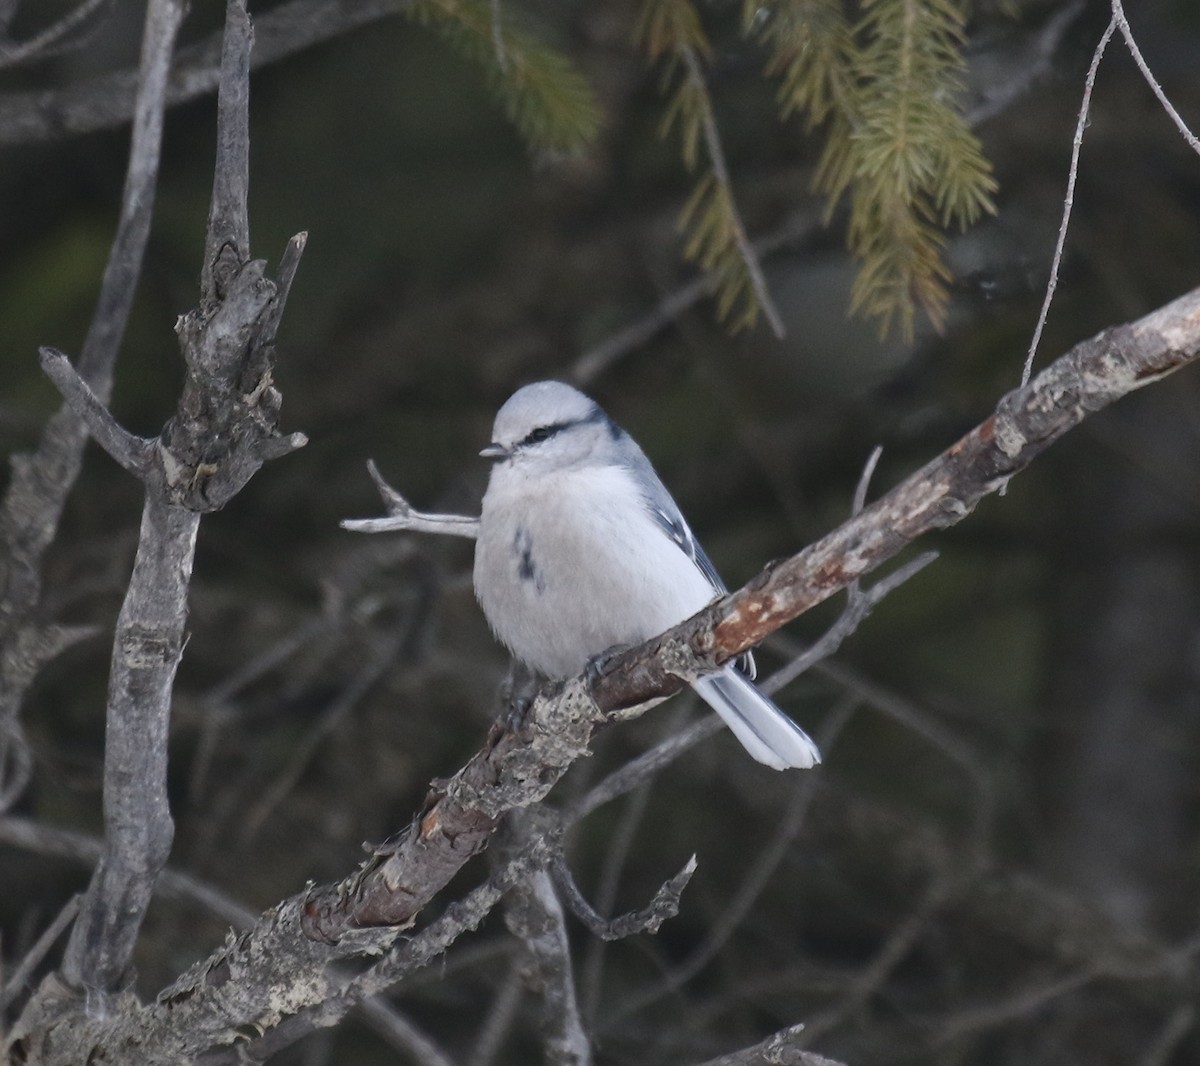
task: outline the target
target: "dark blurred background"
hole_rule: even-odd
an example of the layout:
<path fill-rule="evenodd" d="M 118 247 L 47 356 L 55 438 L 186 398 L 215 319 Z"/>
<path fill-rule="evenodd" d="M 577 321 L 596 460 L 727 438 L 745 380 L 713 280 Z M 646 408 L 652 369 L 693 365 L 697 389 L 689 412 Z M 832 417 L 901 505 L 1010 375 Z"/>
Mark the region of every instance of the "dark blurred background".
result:
<path fill-rule="evenodd" d="M 646 792 L 601 809 L 573 832 L 569 858 L 587 895 L 613 881 L 612 908 L 638 907 L 695 851 L 700 865 L 678 916 L 657 935 L 599 948 L 577 927 L 579 979 L 601 1063 L 696 1062 L 806 1020 L 815 1050 L 850 1063 L 1187 1063 L 1200 1061 L 1195 1003 L 1200 855 L 1197 740 L 1200 736 L 1200 375 L 1192 368 L 1090 420 L 955 530 L 928 540 L 942 558 L 885 600 L 836 657 L 776 697 L 826 748 L 820 771 L 779 775 L 752 763 L 725 732 L 665 771 Z M 674 139 L 660 140 L 658 76 L 629 43 L 637 4 L 532 3 L 540 27 L 586 73 L 606 116 L 598 144 L 578 160 L 532 159 L 469 65 L 430 30 L 393 16 L 260 69 L 253 78 L 251 247 L 274 265 L 294 231 L 311 235 L 279 337 L 284 429 L 307 433 L 308 447 L 265 468 L 230 506 L 201 524 L 187 650 L 175 692 L 172 782 L 178 830 L 172 862 L 255 909 L 354 867 L 361 847 L 404 826 L 434 776 L 452 773 L 483 741 L 507 663 L 472 601 L 466 541 L 343 533 L 338 520 L 382 511 L 364 466 L 369 457 L 418 508 L 475 513 L 487 471 L 478 456 L 497 406 L 521 383 L 549 376 L 580 380 L 580 360 L 692 281 L 674 224 L 690 185 Z M 712 5 L 718 49 L 710 80 L 740 207 L 753 237 L 798 233 L 763 264 L 789 332 L 779 341 L 764 327 L 731 338 L 702 299 L 586 375 L 585 388 L 643 444 L 732 587 L 841 522 L 871 447 L 885 448 L 872 491 L 882 492 L 976 424 L 1018 379 L 1048 277 L 1085 69 L 1110 13 L 1090 0 L 1066 30 L 1047 73 L 978 130 L 999 182 L 998 214 L 947 244 L 955 277 L 946 332 L 880 341 L 876 322 L 846 316 L 853 271 L 838 214 L 824 227 L 810 185 L 820 137 L 776 118 L 771 87 L 725 5 Z M 1117 39 L 1100 69 L 1058 291 L 1040 347 L 1040 365 L 1106 326 L 1131 321 L 1200 281 L 1200 165 Z M 128 129 L 0 146 L 0 449 L 29 451 L 58 397 L 36 366 L 39 344 L 79 353 L 120 205 Z M 36 776 L 14 814 L 97 834 L 108 644 L 139 528 L 139 486 L 92 447 L 47 565 L 47 616 L 101 628 L 42 672 L 24 713 Z M 206 97 L 170 110 L 154 231 L 117 375 L 112 408 L 128 428 L 152 436 L 172 410 L 182 371 L 172 323 L 195 304 L 213 156 L 214 102 Z M 398 1005 L 465 1064 L 515 951 L 498 920 L 397 996 Z M 1200 10 L 1193 0 L 1141 0 L 1128 11 L 1146 58 L 1185 121 L 1200 129 Z M 0 848 L 0 921 L 5 956 L 18 955 L 89 873 L 82 863 Z M 118 0 L 87 48 L 0 78 L 0 93 L 60 85 L 136 62 L 142 4 Z M 225 923 L 194 905 L 162 900 L 153 908 L 137 965 L 148 996 L 219 942 Z M 975 5 L 971 70 L 984 84 L 1014 70 L 1060 1 Z M 564 803 L 700 710 L 677 700 L 601 738 L 550 801 Z M 357 1022 L 286 1052 L 278 1062 L 406 1061 Z M 759 654 L 767 676 L 836 618 L 836 602 L 798 620 Z M 536 1060 L 536 998 L 531 993 L 495 1062 Z M 222 4 L 195 3 L 184 37 L 200 41 L 219 27 Z M 25 4 L 30 32 L 68 3 Z M 469 868 L 448 899 L 481 876 Z"/>

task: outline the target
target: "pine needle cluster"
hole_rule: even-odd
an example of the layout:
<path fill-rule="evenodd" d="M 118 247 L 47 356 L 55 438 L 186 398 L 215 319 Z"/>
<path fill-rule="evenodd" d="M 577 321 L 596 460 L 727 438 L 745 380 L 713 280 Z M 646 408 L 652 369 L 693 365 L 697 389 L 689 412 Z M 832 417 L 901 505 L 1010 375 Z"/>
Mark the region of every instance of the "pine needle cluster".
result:
<path fill-rule="evenodd" d="M 684 257 L 697 263 L 708 274 L 717 302 L 717 316 L 735 333 L 754 324 L 762 311 L 777 335 L 783 335 L 782 321 L 773 305 L 736 205 L 703 69 L 713 52 L 692 0 L 645 0 L 634 37 L 651 59 L 664 62 L 663 86 L 670 94 L 661 127 L 663 136 L 678 125 L 684 164 L 690 172 L 696 169 L 703 154 L 705 167 L 679 216 L 679 230 L 686 235 Z"/>
<path fill-rule="evenodd" d="M 566 56 L 525 29 L 513 25 L 506 7 L 483 0 L 418 0 L 408 10 L 411 18 L 438 31 L 457 51 L 484 71 L 488 87 L 531 150 L 538 153 L 575 155 L 584 152 L 594 141 L 601 125 L 601 112 L 587 81 Z"/>
<path fill-rule="evenodd" d="M 741 33 L 763 48 L 763 73 L 777 80 L 780 119 L 799 116 L 809 132 L 823 126 L 825 138 L 814 187 L 828 198 L 828 216 L 843 202 L 848 208 L 848 245 L 860 263 L 850 307 L 879 319 L 882 334 L 895 327 L 911 339 L 918 308 L 939 329 L 945 320 L 949 274 L 942 257 L 948 227 L 965 228 L 993 209 L 995 183 L 978 142 L 962 115 L 966 4 L 970 0 L 742 0 Z M 642 0 L 634 38 L 651 61 L 661 64 L 665 102 L 661 134 L 678 130 L 683 164 L 698 177 L 678 219 L 686 257 L 708 273 L 720 317 L 734 332 L 754 324 L 761 312 L 778 334 L 783 330 L 736 204 L 706 77 L 714 53 L 697 0 Z M 566 56 L 517 24 L 500 0 L 419 0 L 409 9 L 413 17 L 436 30 L 485 73 L 487 83 L 526 142 L 535 152 L 573 154 L 586 150 L 599 132 L 601 114 L 588 84 Z"/>
<path fill-rule="evenodd" d="M 837 86 L 829 95 L 832 122 L 816 178 L 817 187 L 829 196 L 830 212 L 843 196 L 849 200 L 849 245 L 862 264 L 852 292 L 852 307 L 878 317 L 885 333 L 896 319 L 905 338 L 912 338 L 915 306 L 919 306 L 938 329 L 944 324 L 949 275 L 941 257 L 946 227 L 966 228 L 984 212 L 994 212 L 995 182 L 978 142 L 961 113 L 965 15 L 962 0 L 864 0 L 862 17 L 841 46 L 848 72 L 843 76 L 831 70 L 821 74 L 822 84 Z"/>
<path fill-rule="evenodd" d="M 965 0 L 742 0 L 742 33 L 764 46 L 764 73 L 779 80 L 777 99 L 781 118 L 799 114 L 809 130 L 827 124 L 826 140 L 814 183 L 828 197 L 829 215 L 845 199 L 849 205 L 848 244 L 860 263 L 850 306 L 877 318 L 885 335 L 895 325 L 910 340 L 918 307 L 938 329 L 944 324 L 949 274 L 942 258 L 946 227 L 966 227 L 991 210 L 995 184 L 978 142 L 962 117 Z M 663 129 L 680 128 L 684 165 L 694 170 L 703 145 L 711 166 L 698 180 L 680 219 L 688 237 L 684 252 L 711 274 L 721 317 L 730 316 L 733 330 L 753 323 L 760 307 L 776 322 L 756 261 L 735 206 L 701 66 L 713 53 L 693 0 L 644 0 L 636 36 L 651 59 L 664 60 L 669 94 Z"/>

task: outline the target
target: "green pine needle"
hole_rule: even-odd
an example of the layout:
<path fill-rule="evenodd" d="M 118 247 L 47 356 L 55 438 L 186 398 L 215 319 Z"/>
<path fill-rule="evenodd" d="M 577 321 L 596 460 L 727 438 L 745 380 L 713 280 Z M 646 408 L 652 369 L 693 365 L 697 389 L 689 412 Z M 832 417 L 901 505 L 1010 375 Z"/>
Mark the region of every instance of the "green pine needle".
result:
<path fill-rule="evenodd" d="M 689 0 L 644 0 L 634 33 L 634 43 L 645 49 L 652 62 L 663 56 L 689 49 L 705 60 L 711 56 L 711 47 L 702 27 L 698 11 Z"/>
<path fill-rule="evenodd" d="M 857 25 L 845 20 L 842 0 L 744 0 L 744 28 L 768 49 L 765 72 L 780 79 L 780 114 L 802 113 L 809 129 L 828 120 L 827 138 L 813 184 L 827 196 L 827 219 L 844 197 L 850 204 L 848 244 L 861 265 L 852 294 L 852 309 L 877 317 L 885 334 L 898 325 L 905 338 L 912 338 L 918 306 L 939 330 L 944 323 L 949 275 L 941 256 L 944 240 L 939 228 L 965 228 L 985 213 L 994 213 L 995 182 L 977 141 L 957 107 L 963 95 L 964 0 L 861 0 Z"/>
<path fill-rule="evenodd" d="M 821 124 L 831 113 L 842 107 L 851 85 L 853 73 L 847 60 L 854 46 L 851 29 L 843 13 L 841 0 L 743 0 L 743 30 L 770 50 L 763 70 L 766 76 L 781 79 L 777 96 L 781 117 L 785 119 L 794 113 L 804 116 L 806 128 L 810 130 Z"/>
<path fill-rule="evenodd" d="M 601 112 L 587 81 L 563 54 L 540 41 L 536 36 L 503 20 L 498 27 L 493 25 L 493 9 L 487 0 L 420 0 L 408 9 L 412 18 L 437 30 L 460 53 L 485 71 L 488 86 L 531 150 L 541 153 L 579 154 L 591 147 L 601 125 Z"/>
<path fill-rule="evenodd" d="M 696 170 L 703 152 L 707 165 L 680 213 L 677 229 L 685 236 L 683 257 L 698 264 L 707 275 L 717 302 L 717 317 L 735 333 L 754 324 L 764 310 L 775 332 L 782 333 L 782 325 L 770 299 L 735 204 L 701 63 L 713 53 L 692 0 L 645 0 L 634 36 L 652 60 L 659 59 L 664 63 L 663 91 L 671 93 L 659 129 L 664 137 L 677 127 L 681 136 L 681 157 L 688 171 Z"/>

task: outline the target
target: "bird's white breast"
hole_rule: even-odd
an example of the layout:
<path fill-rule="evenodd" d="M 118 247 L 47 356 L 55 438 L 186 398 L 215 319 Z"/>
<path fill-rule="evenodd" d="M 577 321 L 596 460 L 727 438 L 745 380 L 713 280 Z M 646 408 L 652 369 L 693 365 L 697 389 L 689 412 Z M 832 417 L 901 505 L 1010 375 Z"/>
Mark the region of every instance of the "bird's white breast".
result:
<path fill-rule="evenodd" d="M 482 506 L 480 533 L 476 546 L 474 580 L 476 595 L 495 634 L 519 659 L 548 677 L 569 677 L 581 671 L 591 657 L 615 645 L 639 643 L 692 615 L 711 600 L 716 593 L 690 559 L 647 512 L 632 477 L 622 467 L 595 467 L 527 476 L 516 463 L 495 467 Z"/>

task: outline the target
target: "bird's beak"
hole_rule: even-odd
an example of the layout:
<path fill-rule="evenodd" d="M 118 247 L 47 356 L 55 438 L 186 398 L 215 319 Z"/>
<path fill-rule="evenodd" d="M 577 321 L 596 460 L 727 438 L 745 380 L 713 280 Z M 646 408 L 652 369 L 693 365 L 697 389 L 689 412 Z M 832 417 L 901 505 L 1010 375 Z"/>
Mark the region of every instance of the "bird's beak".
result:
<path fill-rule="evenodd" d="M 480 456 L 489 459 L 500 459 L 507 458 L 510 454 L 509 450 L 504 446 L 494 442 L 489 444 L 480 451 Z"/>

